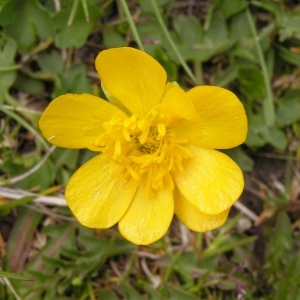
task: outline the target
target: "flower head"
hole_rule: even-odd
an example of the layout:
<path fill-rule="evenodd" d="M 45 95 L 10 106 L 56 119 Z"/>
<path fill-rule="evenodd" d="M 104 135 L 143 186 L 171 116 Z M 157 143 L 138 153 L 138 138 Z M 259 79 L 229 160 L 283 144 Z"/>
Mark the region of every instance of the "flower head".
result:
<path fill-rule="evenodd" d="M 121 234 L 126 238 L 136 244 L 149 244 L 161 238 L 167 231 L 174 214 L 190 229 L 201 232 L 217 228 L 225 222 L 230 208 L 240 195 L 244 185 L 243 175 L 239 167 L 226 155 L 214 149 L 226 149 L 234 147 L 244 142 L 247 131 L 247 121 L 243 106 L 234 94 L 225 89 L 211 86 L 198 86 L 185 93 L 176 83 L 167 83 L 165 71 L 160 64 L 147 54 L 136 49 L 124 47 L 111 49 L 100 52 L 96 59 L 96 67 L 102 83 L 103 90 L 109 101 L 87 94 L 66 94 L 52 101 L 41 117 L 39 125 L 46 139 L 57 146 L 77 149 L 86 148 L 100 153 L 79 168 L 71 178 L 66 189 L 65 196 L 70 208 L 81 224 L 93 228 L 108 228 L 118 223 Z"/>

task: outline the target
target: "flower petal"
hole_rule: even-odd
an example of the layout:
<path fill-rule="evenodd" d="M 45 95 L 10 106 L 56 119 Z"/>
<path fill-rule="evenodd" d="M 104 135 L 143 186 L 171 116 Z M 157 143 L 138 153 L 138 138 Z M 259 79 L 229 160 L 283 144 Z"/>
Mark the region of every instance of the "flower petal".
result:
<path fill-rule="evenodd" d="M 243 105 L 233 93 L 223 88 L 211 86 L 200 86 L 194 88 L 187 92 L 187 95 L 191 100 L 199 113 L 201 121 L 197 124 L 189 122 L 185 120 L 181 120 L 174 126 L 178 138 L 188 138 L 191 143 L 200 147 L 204 147 L 218 149 L 227 149 L 237 146 L 245 141 L 247 133 L 247 119 Z"/>
<path fill-rule="evenodd" d="M 137 114 L 140 117 L 145 117 L 152 108 L 161 102 L 166 82 L 166 73 L 162 66 L 157 61 L 147 54 L 139 50 L 127 47 L 122 48 L 114 48 L 100 52 L 96 59 L 96 68 L 101 79 L 102 83 L 111 96 L 119 101 L 130 111 Z"/>
<path fill-rule="evenodd" d="M 191 230 L 199 232 L 203 232 L 215 229 L 223 225 L 227 219 L 230 208 L 219 214 L 214 215 L 210 215 L 200 212 L 197 208 L 184 198 L 177 187 L 174 192 L 175 213 L 182 222 Z"/>
<path fill-rule="evenodd" d="M 184 91 L 178 86 L 173 86 L 167 90 L 159 107 L 159 111 L 165 113 L 169 114 L 172 122 L 182 118 L 189 120 L 196 121 L 196 122 L 200 120 L 199 115 L 190 99 L 189 99 Z"/>
<path fill-rule="evenodd" d="M 173 192 L 165 188 L 153 193 L 146 195 L 144 189 L 145 183 L 139 187 L 130 206 L 125 214 L 119 222 L 119 230 L 124 237 L 130 241 L 138 245 L 146 245 L 156 241 L 166 234 L 171 222 L 174 213 Z"/>
<path fill-rule="evenodd" d="M 128 208 L 134 196 L 136 188 L 127 186 L 123 181 L 119 179 L 115 172 L 111 172 L 111 160 L 104 155 L 100 154 L 90 160 L 77 170 L 68 183 L 65 193 L 66 200 L 71 210 L 80 223 L 91 228 L 107 228 L 112 226 L 120 220 Z M 117 171 L 117 166 L 114 170 Z"/>
<path fill-rule="evenodd" d="M 66 94 L 57 98 L 51 102 L 44 112 L 39 121 L 39 126 L 44 137 L 51 143 L 61 147 L 77 149 L 83 148 L 87 148 L 87 145 L 94 143 L 96 138 L 105 131 L 101 124 L 107 121 L 113 116 L 125 117 L 126 116 L 123 112 L 106 101 L 93 95 L 85 94 Z"/>
<path fill-rule="evenodd" d="M 174 180 L 183 196 L 193 205 L 197 207 L 202 213 L 213 215 L 219 214 L 229 209 L 238 198 L 242 192 L 244 185 L 244 181 L 242 172 L 238 165 L 226 155 L 218 151 L 210 149 L 203 149 L 190 145 L 189 149 L 194 156 L 193 157 L 182 162 L 184 169 L 181 173 L 177 171 L 172 173 Z"/>
<path fill-rule="evenodd" d="M 104 82 L 101 82 L 101 86 L 102 90 L 104 93 L 109 102 L 110 103 L 117 107 L 121 110 L 127 115 L 130 116 L 131 114 L 131 113 L 119 100 L 112 96 L 108 90 L 105 87 L 103 83 Z"/>

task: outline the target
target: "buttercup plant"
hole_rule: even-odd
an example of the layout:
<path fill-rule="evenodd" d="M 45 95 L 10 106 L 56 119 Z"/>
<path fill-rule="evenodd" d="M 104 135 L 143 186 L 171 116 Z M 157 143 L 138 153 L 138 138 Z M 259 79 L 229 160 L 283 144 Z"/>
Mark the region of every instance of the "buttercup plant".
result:
<path fill-rule="evenodd" d="M 226 221 L 230 208 L 240 195 L 244 186 L 243 174 L 237 164 L 227 156 L 214 149 L 228 149 L 239 145 L 245 141 L 247 130 L 247 121 L 243 105 L 233 93 L 223 88 L 212 86 L 198 86 L 185 93 L 176 83 L 167 82 L 166 73 L 162 66 L 150 56 L 142 51 L 127 47 L 103 50 L 96 58 L 96 66 L 107 101 L 89 94 L 65 94 L 53 100 L 42 115 L 39 125 L 44 137 L 51 143 L 61 147 L 77 149 L 87 148 L 100 153 L 79 168 L 71 178 L 64 194 L 71 210 L 81 224 L 93 228 L 108 228 L 118 223 L 121 234 L 130 241 L 136 244 L 143 245 L 155 242 L 167 232 L 174 214 L 191 230 L 202 232 L 219 227 Z"/>

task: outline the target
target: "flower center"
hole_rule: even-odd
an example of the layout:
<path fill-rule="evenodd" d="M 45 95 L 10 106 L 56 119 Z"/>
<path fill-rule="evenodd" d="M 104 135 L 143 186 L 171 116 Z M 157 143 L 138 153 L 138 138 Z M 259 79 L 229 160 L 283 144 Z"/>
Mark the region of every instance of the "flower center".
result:
<path fill-rule="evenodd" d="M 119 175 L 124 182 L 136 184 L 140 184 L 142 178 L 146 177 L 146 190 L 150 192 L 153 190 L 158 190 L 164 187 L 173 190 L 174 184 L 169 171 L 176 170 L 183 171 L 182 160 L 192 156 L 191 152 L 183 146 L 188 141 L 177 139 L 174 131 L 168 128 L 170 121 L 170 116 L 153 110 L 146 118 L 140 119 L 134 114 L 130 117 L 123 119 L 114 116 L 109 122 L 104 123 L 105 133 L 98 137 L 95 143 L 96 148 L 109 156 L 112 161 L 120 167 Z"/>

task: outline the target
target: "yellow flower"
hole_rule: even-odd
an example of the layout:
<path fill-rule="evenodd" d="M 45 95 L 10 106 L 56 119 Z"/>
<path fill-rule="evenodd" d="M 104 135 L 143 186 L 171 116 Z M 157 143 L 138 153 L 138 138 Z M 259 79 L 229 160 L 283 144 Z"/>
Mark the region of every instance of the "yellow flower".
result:
<path fill-rule="evenodd" d="M 225 89 L 211 86 L 198 86 L 185 93 L 176 83 L 166 83 L 166 72 L 158 62 L 144 52 L 132 48 L 124 47 L 102 51 L 96 58 L 96 67 L 102 83 L 102 87 L 109 101 L 87 94 L 67 94 L 59 97 L 50 103 L 40 120 L 39 125 L 43 134 L 48 141 L 60 147 L 77 149 L 86 148 L 100 153 L 77 170 L 68 183 L 65 194 L 69 207 L 81 224 L 93 228 L 108 228 L 118 223 L 121 234 L 127 239 L 136 244 L 147 244 L 157 241 L 167 232 L 174 214 L 190 229 L 201 232 L 217 228 L 225 222 L 230 208 L 240 195 L 244 185 L 243 175 L 239 167 L 226 155 L 214 149 L 228 149 L 244 142 L 247 130 L 247 121 L 243 106 L 234 94 Z"/>

